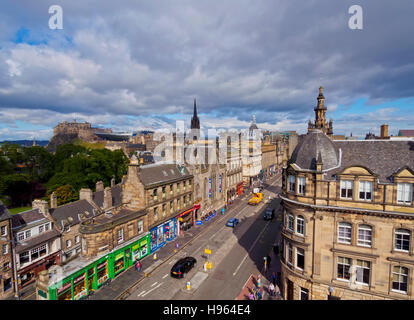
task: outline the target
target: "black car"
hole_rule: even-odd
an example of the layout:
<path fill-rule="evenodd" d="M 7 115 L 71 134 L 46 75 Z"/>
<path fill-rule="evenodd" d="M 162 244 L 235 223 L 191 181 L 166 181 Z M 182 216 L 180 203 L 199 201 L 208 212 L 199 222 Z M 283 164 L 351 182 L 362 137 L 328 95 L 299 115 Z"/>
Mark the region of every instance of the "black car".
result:
<path fill-rule="evenodd" d="M 187 273 L 196 265 L 197 261 L 195 258 L 191 257 L 186 257 L 179 260 L 175 263 L 171 269 L 170 273 L 172 277 L 179 278 L 184 278 L 186 274 Z"/>
<path fill-rule="evenodd" d="M 264 219 L 267 220 L 272 220 L 274 217 L 275 209 L 273 208 L 274 209 L 270 208 L 267 208 L 264 215 Z"/>

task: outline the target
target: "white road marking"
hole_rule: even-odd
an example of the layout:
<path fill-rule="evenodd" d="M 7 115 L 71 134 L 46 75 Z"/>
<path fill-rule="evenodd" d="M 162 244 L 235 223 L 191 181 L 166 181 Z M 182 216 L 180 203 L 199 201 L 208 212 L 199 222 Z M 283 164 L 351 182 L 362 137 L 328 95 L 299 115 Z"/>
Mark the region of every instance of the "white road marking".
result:
<path fill-rule="evenodd" d="M 155 288 L 154 286 L 154 288 L 149 290 L 149 291 L 142 295 L 142 297 L 145 297 L 147 294 L 160 287 L 163 283 L 158 284 Z"/>
<path fill-rule="evenodd" d="M 164 279 L 169 275 L 167 274 L 163 276 L 162 279 Z"/>
<path fill-rule="evenodd" d="M 267 225 L 268 227 L 270 221 L 268 221 L 265 227 L 261 232 L 252 245 L 241 262 L 233 274 L 234 277 L 248 256 L 250 252 L 253 248 L 257 242 L 260 238 L 260 237 L 267 228 Z"/>
<path fill-rule="evenodd" d="M 158 283 L 159 282 L 156 282 L 152 284 L 151 287 L 152 287 Z"/>
<path fill-rule="evenodd" d="M 146 292 L 146 290 L 143 290 L 142 292 L 137 295 L 137 297 L 141 296 L 142 294 Z"/>

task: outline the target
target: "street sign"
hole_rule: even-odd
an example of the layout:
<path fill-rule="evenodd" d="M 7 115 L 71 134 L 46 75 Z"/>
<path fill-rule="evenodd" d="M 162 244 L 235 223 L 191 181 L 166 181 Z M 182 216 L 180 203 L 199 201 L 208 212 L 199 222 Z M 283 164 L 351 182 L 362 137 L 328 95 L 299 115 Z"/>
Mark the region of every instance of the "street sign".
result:
<path fill-rule="evenodd" d="M 200 220 L 196 220 L 196 225 L 201 225 L 202 223 L 202 221 Z"/>
<path fill-rule="evenodd" d="M 211 254 L 211 250 L 209 249 L 205 249 L 205 253 L 207 254 Z"/>

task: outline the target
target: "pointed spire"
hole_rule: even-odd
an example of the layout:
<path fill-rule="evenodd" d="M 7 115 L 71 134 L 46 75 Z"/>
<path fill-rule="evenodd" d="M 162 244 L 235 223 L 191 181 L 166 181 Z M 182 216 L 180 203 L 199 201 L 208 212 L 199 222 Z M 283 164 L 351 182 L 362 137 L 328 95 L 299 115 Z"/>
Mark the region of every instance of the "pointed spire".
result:
<path fill-rule="evenodd" d="M 193 116 L 191 120 L 191 129 L 200 129 L 200 124 L 199 119 L 197 115 L 196 100 L 194 97 L 194 107 Z"/>

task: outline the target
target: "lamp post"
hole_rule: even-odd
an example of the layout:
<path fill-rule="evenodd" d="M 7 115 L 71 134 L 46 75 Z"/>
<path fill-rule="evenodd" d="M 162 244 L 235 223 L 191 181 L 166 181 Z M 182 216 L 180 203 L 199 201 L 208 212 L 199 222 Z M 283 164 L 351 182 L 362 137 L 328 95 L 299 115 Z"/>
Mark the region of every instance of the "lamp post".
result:
<path fill-rule="evenodd" d="M 20 300 L 20 296 L 18 280 L 17 273 L 16 257 L 15 248 L 16 241 L 12 240 L 9 240 L 3 237 L 0 238 L 1 241 L 10 242 L 12 247 L 12 252 L 13 270 L 15 282 L 15 299 L 16 297 L 19 301 Z"/>

